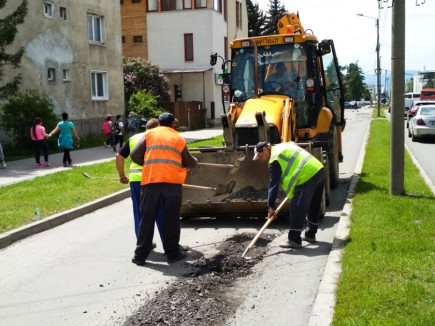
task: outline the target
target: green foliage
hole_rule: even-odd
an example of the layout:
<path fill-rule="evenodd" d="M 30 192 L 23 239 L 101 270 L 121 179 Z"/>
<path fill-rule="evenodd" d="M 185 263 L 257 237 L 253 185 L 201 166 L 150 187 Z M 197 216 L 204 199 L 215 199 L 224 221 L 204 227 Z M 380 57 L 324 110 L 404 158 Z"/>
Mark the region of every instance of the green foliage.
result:
<path fill-rule="evenodd" d="M 142 111 L 147 119 L 152 118 L 156 118 L 165 111 L 159 106 L 156 96 L 154 96 L 150 90 L 141 90 L 131 96 L 129 102 L 129 107 L 130 111 L 138 112 Z"/>
<path fill-rule="evenodd" d="M 364 82 L 364 77 L 363 73 L 361 69 L 358 65 L 358 63 L 352 63 L 347 66 L 347 73 L 345 76 L 345 83 L 346 87 L 345 100 L 360 100 L 364 98 L 366 86 Z"/>
<path fill-rule="evenodd" d="M 129 103 L 131 95 L 143 90 L 149 91 L 157 100 L 159 106 L 170 101 L 170 87 L 168 79 L 163 74 L 157 65 L 152 65 L 149 61 L 139 58 L 123 58 L 123 69 L 125 102 Z M 127 112 L 131 110 L 131 108 L 127 108 Z"/>
<path fill-rule="evenodd" d="M 248 36 L 250 37 L 259 36 L 263 34 L 264 33 L 266 18 L 262 10 L 259 9 L 259 5 L 257 1 L 254 5 L 251 0 L 247 0 L 247 5 L 248 27 Z"/>
<path fill-rule="evenodd" d="M 429 79 L 426 83 L 424 87 L 425 88 L 435 88 L 435 86 L 434 79 Z"/>
<path fill-rule="evenodd" d="M 282 16 L 286 14 L 286 11 L 284 5 L 283 6 L 279 0 L 269 0 L 268 9 L 267 13 L 266 14 L 265 35 L 276 34 L 278 33 L 277 24 L 279 20 Z"/>
<path fill-rule="evenodd" d="M 30 91 L 25 93 L 10 97 L 8 101 L 0 107 L 0 125 L 5 130 L 16 145 L 24 147 L 26 146 L 30 147 L 31 143 L 30 133 L 30 129 L 33 124 L 35 116 L 41 118 L 48 134 L 56 125 L 58 119 L 53 111 L 53 105 L 50 99 L 47 97 L 40 96 L 33 92 Z"/>
<path fill-rule="evenodd" d="M 17 25 L 22 24 L 27 13 L 27 0 L 23 0 L 22 2 L 13 13 L 2 19 L 0 19 L 0 99 L 6 99 L 17 92 L 22 78 L 20 74 L 9 78 L 9 82 L 3 80 L 4 75 L 3 68 L 8 65 L 14 69 L 19 68 L 21 59 L 24 52 L 23 48 L 18 49 L 15 53 L 11 54 L 7 53 L 6 48 L 9 45 L 13 43 L 17 32 Z M 6 0 L 0 0 L 0 9 L 4 7 L 6 3 Z"/>
<path fill-rule="evenodd" d="M 405 93 L 412 92 L 413 92 L 413 78 L 411 78 L 407 83 L 406 81 L 405 92 Z"/>

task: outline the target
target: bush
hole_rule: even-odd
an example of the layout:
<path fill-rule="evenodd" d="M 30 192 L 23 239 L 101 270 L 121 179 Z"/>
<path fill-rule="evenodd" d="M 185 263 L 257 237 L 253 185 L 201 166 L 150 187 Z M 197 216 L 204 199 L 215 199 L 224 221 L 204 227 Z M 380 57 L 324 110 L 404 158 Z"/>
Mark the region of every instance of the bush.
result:
<path fill-rule="evenodd" d="M 157 98 L 153 96 L 151 91 L 141 90 L 131 96 L 129 102 L 129 107 L 130 111 L 138 112 L 142 111 L 147 119 L 153 118 L 157 118 L 161 113 L 166 112 L 158 105 Z"/>
<path fill-rule="evenodd" d="M 49 98 L 45 96 L 40 96 L 34 92 L 29 91 L 25 93 L 20 93 L 12 97 L 4 104 L 0 108 L 0 125 L 6 132 L 16 146 L 23 147 L 31 147 L 30 128 L 32 127 L 35 117 L 40 117 L 42 120 L 48 134 L 56 126 L 58 118 L 56 116 L 53 111 L 54 106 Z"/>

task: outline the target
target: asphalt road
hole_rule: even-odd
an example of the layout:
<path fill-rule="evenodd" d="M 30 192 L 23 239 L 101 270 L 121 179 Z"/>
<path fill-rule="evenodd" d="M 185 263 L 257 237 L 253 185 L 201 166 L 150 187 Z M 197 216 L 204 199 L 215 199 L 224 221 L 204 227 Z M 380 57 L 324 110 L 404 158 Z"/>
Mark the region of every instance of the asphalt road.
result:
<path fill-rule="evenodd" d="M 36 325 L 119 325 L 140 306 L 144 300 L 158 294 L 158 290 L 192 269 L 189 262 L 201 256 L 209 257 L 216 253 L 217 244 L 236 233 L 249 232 L 256 233 L 263 224 L 264 220 L 235 219 L 231 220 L 195 219 L 182 223 L 181 243 L 188 245 L 193 249 L 185 262 L 167 265 L 159 238 L 155 237 L 157 247 L 145 267 L 139 267 L 131 263 L 135 242 L 131 201 L 125 199 L 52 229 L 20 241 L 0 251 L 0 324 L 5 326 Z M 226 325 L 327 325 L 332 315 L 333 303 L 333 289 L 325 291 L 331 294 L 326 302 L 318 300 L 322 285 L 330 274 L 339 272 L 338 264 L 330 262 L 331 250 L 340 222 L 349 212 L 344 210 L 349 203 L 347 195 L 357 167 L 361 159 L 360 155 L 371 117 L 371 110 L 364 108 L 357 110 L 346 110 L 347 124 L 344 134 L 344 163 L 340 163 L 340 185 L 332 192 L 331 202 L 326 215 L 320 226 L 316 244 L 306 246 L 299 250 L 283 250 L 277 243 L 286 239 L 287 227 L 283 221 L 276 221 L 266 232 L 277 235 L 262 263 L 257 265 L 253 274 L 234 286 L 233 296 L 243 292 L 243 302 Z"/>

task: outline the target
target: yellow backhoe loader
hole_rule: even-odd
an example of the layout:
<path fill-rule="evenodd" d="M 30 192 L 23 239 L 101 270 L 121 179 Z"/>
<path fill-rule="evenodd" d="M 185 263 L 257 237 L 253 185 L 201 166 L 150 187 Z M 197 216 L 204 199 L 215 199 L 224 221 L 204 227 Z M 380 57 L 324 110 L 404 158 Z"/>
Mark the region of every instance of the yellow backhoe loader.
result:
<path fill-rule="evenodd" d="M 279 34 L 239 39 L 234 40 L 231 44 L 231 66 L 229 86 L 230 103 L 226 114 L 222 115 L 222 122 L 224 139 L 222 147 L 218 147 L 191 149 L 192 153 L 202 163 L 222 164 L 221 168 L 208 165 L 202 165 L 190 171 L 185 183 L 209 187 L 224 186 L 228 191 L 218 195 L 210 192 L 191 189 L 183 189 L 182 217 L 201 216 L 262 216 L 266 215 L 267 189 L 269 178 L 267 164 L 253 160 L 253 149 L 258 141 L 266 140 L 273 144 L 292 141 L 313 153 L 326 166 L 327 176 L 322 214 L 329 199 L 329 188 L 337 186 L 339 177 L 339 162 L 343 159 L 341 143 L 342 132 L 345 126 L 344 111 L 344 90 L 333 41 L 329 40 L 318 41 L 312 33 L 304 30 L 297 15 L 292 13 L 283 16 L 278 23 Z M 212 62 L 217 61 L 212 57 Z"/>

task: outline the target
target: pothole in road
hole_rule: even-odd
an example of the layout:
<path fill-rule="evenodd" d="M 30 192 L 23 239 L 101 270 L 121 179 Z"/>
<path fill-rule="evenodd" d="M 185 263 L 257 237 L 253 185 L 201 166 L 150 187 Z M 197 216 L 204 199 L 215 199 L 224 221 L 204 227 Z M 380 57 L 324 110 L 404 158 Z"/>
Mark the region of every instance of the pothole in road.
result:
<path fill-rule="evenodd" d="M 224 324 L 225 320 L 235 312 L 240 303 L 232 296 L 228 296 L 235 281 L 250 274 L 252 267 L 260 261 L 267 250 L 267 244 L 273 239 L 274 235 L 263 235 L 248 253 L 249 259 L 241 258 L 242 254 L 255 235 L 243 233 L 227 239 L 218 247 L 219 253 L 213 257 L 208 259 L 203 257 L 193 262 L 194 272 L 176 281 L 168 287 L 156 294 L 154 298 L 148 301 L 132 316 L 125 322 L 124 326 L 143 325 L 212 326 Z"/>

